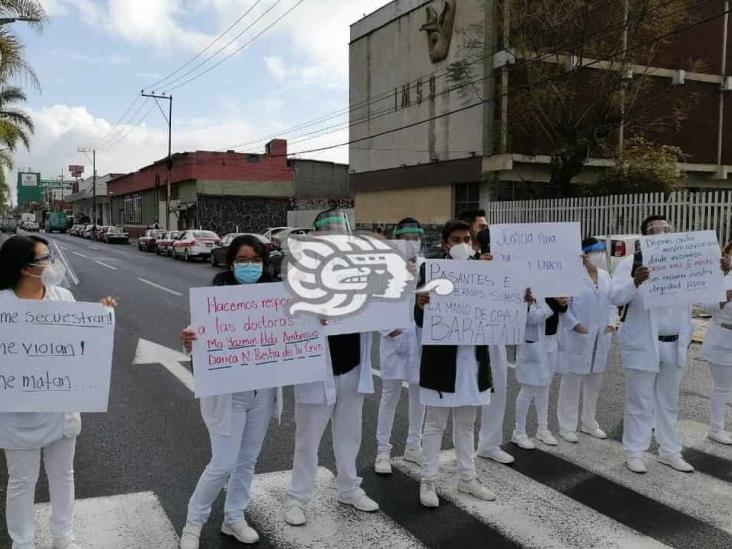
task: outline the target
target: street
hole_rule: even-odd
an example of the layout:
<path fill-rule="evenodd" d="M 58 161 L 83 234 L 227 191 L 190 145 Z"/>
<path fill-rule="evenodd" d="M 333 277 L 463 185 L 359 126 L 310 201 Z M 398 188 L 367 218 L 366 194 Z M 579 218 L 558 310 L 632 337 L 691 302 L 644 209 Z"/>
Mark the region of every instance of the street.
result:
<path fill-rule="evenodd" d="M 363 441 L 359 464 L 366 492 L 380 504 L 381 511 L 370 516 L 336 504 L 333 490 L 335 469 L 328 431 L 322 445 L 318 489 L 307 527 L 296 529 L 283 524 L 280 505 L 292 463 L 294 432 L 292 389 L 287 389 L 281 425 L 273 421 L 259 461 L 249 518 L 262 537 L 259 547 L 579 547 L 703 547 L 707 549 L 732 547 L 732 450 L 705 441 L 710 387 L 708 369 L 702 361 L 692 360 L 682 386 L 680 424 L 687 460 L 698 469 L 692 476 L 676 472 L 650 459 L 648 475 L 638 476 L 626 470 L 621 444 L 624 377 L 614 348 L 599 405 L 598 420 L 611 439 L 602 442 L 583 435 L 578 445 L 543 446 L 530 453 L 508 444 L 503 447 L 516 457 L 516 464 L 508 467 L 478 458 L 479 476 L 499 497 L 490 504 L 457 493 L 450 480 L 440 482 L 444 502 L 436 512 L 423 509 L 418 502 L 418 469 L 397 459 L 392 477 L 377 477 L 373 471 L 376 421 L 381 384 L 376 376 L 376 393 L 365 400 Z M 187 263 L 137 251 L 137 247 L 106 245 L 63 235 L 47 235 L 58 244 L 81 282 L 73 291 L 78 301 L 94 301 L 109 294 L 119 300 L 109 412 L 105 414 L 84 414 L 76 455 L 76 520 L 79 542 L 86 548 L 174 548 L 185 520 L 187 501 L 210 455 L 208 436 L 191 389 L 190 366 L 180 352 L 178 334 L 188 321 L 187 289 L 208 285 L 217 270 L 207 264 Z M 221 497 L 203 533 L 202 548 L 232 548 L 241 546 L 218 532 L 223 518 Z M 396 413 L 393 456 L 400 456 L 407 433 L 406 391 Z M 510 437 L 517 386 L 511 370 L 505 432 Z M 39 485 L 37 514 L 47 515 L 48 491 L 44 480 Z M 556 382 L 552 391 L 550 426 L 556 434 Z M 3 516 L 0 520 L 0 547 L 9 548 Z M 0 481 L 0 497 L 5 498 L 6 475 L 3 466 Z M 454 454 L 447 449 L 441 458 L 449 470 Z M 529 432 L 536 431 L 532 411 Z M 447 436 L 442 447 L 453 448 Z M 374 349 L 374 363 L 378 368 L 378 351 Z M 700 347 L 694 344 L 692 358 Z"/>

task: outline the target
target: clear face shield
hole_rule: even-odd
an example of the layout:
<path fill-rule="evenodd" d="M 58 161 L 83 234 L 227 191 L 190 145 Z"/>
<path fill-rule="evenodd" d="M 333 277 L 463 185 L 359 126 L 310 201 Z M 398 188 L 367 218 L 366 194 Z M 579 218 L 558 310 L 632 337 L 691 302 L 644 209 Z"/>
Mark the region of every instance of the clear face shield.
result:
<path fill-rule="evenodd" d="M 424 231 L 420 226 L 413 224 L 405 224 L 397 227 L 394 232 L 394 237 L 399 240 L 405 241 L 407 255 L 407 259 L 414 261 L 418 257 L 423 255 L 424 239 L 423 241 Z"/>
<path fill-rule="evenodd" d="M 338 212 L 328 212 L 317 218 L 314 224 L 315 233 L 324 235 L 331 234 L 351 234 L 351 228 L 348 218 L 345 214 Z"/>
<path fill-rule="evenodd" d="M 649 223 L 646 227 L 646 235 L 656 235 L 665 234 L 673 232 L 672 226 L 665 220 L 657 220 Z"/>

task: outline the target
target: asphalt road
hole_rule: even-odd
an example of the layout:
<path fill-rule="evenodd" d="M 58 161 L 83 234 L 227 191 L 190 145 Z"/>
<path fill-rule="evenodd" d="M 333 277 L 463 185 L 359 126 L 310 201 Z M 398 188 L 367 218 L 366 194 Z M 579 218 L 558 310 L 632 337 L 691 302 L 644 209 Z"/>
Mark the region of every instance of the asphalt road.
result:
<path fill-rule="evenodd" d="M 368 517 L 336 505 L 329 489 L 335 469 L 328 431 L 321 447 L 322 489 L 315 501 L 310 527 L 295 532 L 280 521 L 279 502 L 292 460 L 294 437 L 292 390 L 287 388 L 282 424 L 272 424 L 259 461 L 250 520 L 263 536 L 258 547 L 413 547 L 696 547 L 730 549 L 732 541 L 732 451 L 703 441 L 703 429 L 708 423 L 709 375 L 705 364 L 692 359 L 683 382 L 681 415 L 687 458 L 700 472 L 687 476 L 651 462 L 651 473 L 640 478 L 624 470 L 619 446 L 622 424 L 623 378 L 617 353 L 614 349 L 598 409 L 599 422 L 613 440 L 599 443 L 582 436 L 581 444 L 527 452 L 505 445 L 518 461 L 512 468 L 480 461 L 482 480 L 499 494 L 496 504 L 478 504 L 446 487 L 449 494 L 438 511 L 429 512 L 419 507 L 417 472 L 400 462 L 391 478 L 379 478 L 372 472 L 380 382 L 376 377 L 376 394 L 366 398 L 360 467 L 367 492 L 381 504 L 382 512 Z M 217 270 L 206 264 L 186 263 L 138 251 L 135 246 L 107 245 L 64 235 L 53 235 L 81 282 L 73 290 L 78 300 L 93 301 L 110 294 L 119 300 L 109 413 L 84 415 L 75 461 L 78 508 L 93 517 L 102 504 L 83 506 L 86 500 L 102 502 L 137 494 L 149 494 L 160 514 L 159 528 L 179 532 L 185 522 L 187 500 L 209 458 L 208 436 L 192 393 L 161 364 L 132 365 L 140 338 L 175 350 L 179 349 L 178 333 L 188 322 L 187 289 L 209 285 Z M 218 532 L 223 517 L 221 497 L 203 534 L 202 548 L 241 547 Z M 394 457 L 401 455 L 407 431 L 406 393 L 396 413 Z M 161 542 L 131 541 L 81 539 L 84 547 L 164 547 Z M 513 404 L 518 387 L 511 371 L 505 433 L 508 438 L 513 424 Z M 556 434 L 556 383 L 552 386 L 551 427 Z M 0 520 L 0 548 L 9 548 L 3 516 Z M 36 501 L 48 502 L 47 484 L 41 480 Z M 4 500 L 6 480 L 5 468 L 0 466 L 0 497 Z M 91 532 L 103 532 L 108 524 L 92 523 Z M 536 431 L 532 411 L 528 432 Z M 443 456 L 449 469 L 451 457 L 448 451 Z M 446 435 L 444 449 L 452 447 Z M 141 538 L 154 539 L 150 531 Z M 77 522 L 94 521 L 83 516 Z"/>

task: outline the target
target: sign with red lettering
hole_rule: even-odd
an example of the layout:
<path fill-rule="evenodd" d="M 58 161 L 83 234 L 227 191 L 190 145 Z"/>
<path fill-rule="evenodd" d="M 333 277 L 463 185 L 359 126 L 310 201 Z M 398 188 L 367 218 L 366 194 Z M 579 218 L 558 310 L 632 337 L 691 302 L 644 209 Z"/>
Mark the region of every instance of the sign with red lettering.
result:
<path fill-rule="evenodd" d="M 196 397 L 203 397 L 325 380 L 327 371 L 324 328 L 316 317 L 304 315 L 292 318 L 287 311 L 293 300 L 283 283 L 271 283 L 190 289 L 191 326 L 198 338 L 193 347 L 193 363 Z"/>

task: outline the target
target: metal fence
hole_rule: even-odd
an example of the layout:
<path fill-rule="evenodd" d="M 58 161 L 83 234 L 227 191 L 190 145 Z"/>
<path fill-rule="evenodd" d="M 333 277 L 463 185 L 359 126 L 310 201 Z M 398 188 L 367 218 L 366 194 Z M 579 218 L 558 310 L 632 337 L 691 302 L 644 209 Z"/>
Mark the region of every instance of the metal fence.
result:
<path fill-rule="evenodd" d="M 485 208 L 489 223 L 581 222 L 583 236 L 601 235 L 638 234 L 643 219 L 652 214 L 664 214 L 677 232 L 715 229 L 722 244 L 729 242 L 732 235 L 732 190 L 696 192 L 682 191 L 668 194 L 658 193 L 555 199 L 496 202 L 489 203 Z"/>

